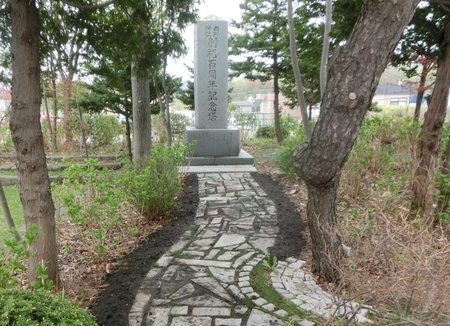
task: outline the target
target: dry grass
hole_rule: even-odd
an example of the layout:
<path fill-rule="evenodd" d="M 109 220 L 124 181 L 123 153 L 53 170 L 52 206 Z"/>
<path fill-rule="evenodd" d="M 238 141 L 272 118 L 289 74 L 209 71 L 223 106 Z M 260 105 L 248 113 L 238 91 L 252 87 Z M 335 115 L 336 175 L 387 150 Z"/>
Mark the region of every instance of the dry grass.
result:
<path fill-rule="evenodd" d="M 419 129 L 402 121 L 389 118 L 366 127 L 355 146 L 343 170 L 337 202 L 337 209 L 343 243 L 352 249 L 350 256 L 343 258 L 339 266 L 342 272 L 342 282 L 338 285 L 324 284 L 323 286 L 344 298 L 372 306 L 374 310 L 370 317 L 376 325 L 450 325 L 450 224 L 443 222 L 436 227 L 429 226 L 424 216 L 411 220 L 409 213 L 411 193 L 411 184 L 414 168 L 415 146 Z M 291 199 L 306 220 L 307 192 L 301 180 L 294 181 L 282 176 L 271 174 L 283 185 L 285 194 Z M 263 166 L 256 164 L 260 172 L 273 172 L 274 166 L 270 167 L 270 162 L 265 161 Z M 299 258 L 311 262 L 311 248 L 305 248 Z M 326 325 L 346 325 L 352 323 L 344 320 L 331 320 Z M 309 231 L 304 237 L 309 238 Z"/>

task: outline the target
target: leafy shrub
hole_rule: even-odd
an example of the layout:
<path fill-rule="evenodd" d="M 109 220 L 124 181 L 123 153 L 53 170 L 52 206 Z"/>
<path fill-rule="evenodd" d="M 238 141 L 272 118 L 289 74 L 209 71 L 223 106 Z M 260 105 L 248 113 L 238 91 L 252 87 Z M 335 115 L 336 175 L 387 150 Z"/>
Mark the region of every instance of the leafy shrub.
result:
<path fill-rule="evenodd" d="M 256 136 L 258 138 L 265 138 L 274 139 L 276 135 L 275 132 L 275 127 L 273 126 L 262 126 L 257 129 Z"/>
<path fill-rule="evenodd" d="M 106 169 L 100 170 L 94 166 L 99 162 L 95 159 L 85 159 L 85 165 L 79 164 L 73 164 L 63 171 L 62 176 L 64 181 L 62 185 L 54 186 L 58 189 L 53 193 L 60 198 L 67 209 L 67 214 L 76 226 L 82 240 L 91 253 L 95 255 L 95 260 L 101 260 L 106 253 L 109 245 L 112 241 L 110 231 L 122 223 L 122 218 L 119 210 L 126 208 L 122 205 L 126 204 L 125 195 L 123 189 L 119 186 L 120 182 L 114 179 L 115 175 Z"/>
<path fill-rule="evenodd" d="M 91 143 L 93 147 L 98 147 L 107 146 L 113 144 L 114 138 L 122 134 L 122 129 L 120 124 L 118 120 L 115 116 L 102 114 L 95 114 L 91 115 L 84 117 L 86 125 L 88 126 L 87 135 L 89 137 L 91 137 Z"/>
<path fill-rule="evenodd" d="M 145 166 L 140 169 L 130 168 L 124 173 L 122 183 L 137 208 L 150 220 L 162 217 L 167 217 L 177 204 L 176 197 L 181 190 L 182 186 L 182 181 L 178 172 L 178 165 L 183 165 L 190 149 L 189 146 L 174 145 L 170 147 L 156 146 L 152 149 L 151 157 Z"/>
<path fill-rule="evenodd" d="M 32 291 L 20 289 L 0 289 L 0 326 L 18 325 L 23 326 L 49 326 L 53 325 L 68 326 L 84 326 L 97 325 L 93 316 L 89 315 L 85 310 L 79 307 L 74 303 L 64 300 L 61 294 L 57 295 L 53 295 L 44 290 Z"/>

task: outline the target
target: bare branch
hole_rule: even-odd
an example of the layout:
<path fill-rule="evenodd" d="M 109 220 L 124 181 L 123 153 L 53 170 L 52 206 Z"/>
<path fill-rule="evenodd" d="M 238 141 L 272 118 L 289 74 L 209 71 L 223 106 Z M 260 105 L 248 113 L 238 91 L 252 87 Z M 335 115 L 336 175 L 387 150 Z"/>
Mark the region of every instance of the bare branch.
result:
<path fill-rule="evenodd" d="M 63 3 L 69 6 L 74 7 L 80 9 L 98 9 L 107 7 L 114 3 L 115 3 L 116 0 L 111 0 L 104 3 L 97 4 L 93 5 L 83 5 L 74 3 L 68 0 L 59 0 Z"/>

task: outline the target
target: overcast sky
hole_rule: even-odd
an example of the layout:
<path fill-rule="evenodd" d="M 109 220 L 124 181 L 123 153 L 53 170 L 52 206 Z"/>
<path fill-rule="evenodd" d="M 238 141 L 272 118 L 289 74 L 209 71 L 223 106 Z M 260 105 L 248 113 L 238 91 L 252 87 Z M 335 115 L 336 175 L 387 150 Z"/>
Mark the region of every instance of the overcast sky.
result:
<path fill-rule="evenodd" d="M 244 0 L 204 0 L 203 4 L 199 6 L 199 16 L 200 20 L 214 16 L 218 19 L 223 20 L 227 20 L 229 23 L 232 20 L 240 21 L 240 10 L 239 5 Z M 183 77 L 184 82 L 189 79 L 189 71 L 183 66 L 185 64 L 193 68 L 194 54 L 194 28 L 192 24 L 185 31 L 184 36 L 188 49 L 188 53 L 185 57 L 175 60 L 170 60 L 168 64 L 168 73 L 179 77 Z"/>

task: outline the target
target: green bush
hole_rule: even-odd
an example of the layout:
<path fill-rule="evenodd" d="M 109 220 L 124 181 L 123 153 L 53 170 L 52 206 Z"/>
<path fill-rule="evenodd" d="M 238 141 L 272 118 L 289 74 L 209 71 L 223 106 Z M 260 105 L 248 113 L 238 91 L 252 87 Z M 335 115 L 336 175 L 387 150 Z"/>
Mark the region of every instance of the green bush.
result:
<path fill-rule="evenodd" d="M 115 137 L 122 135 L 122 129 L 120 124 L 116 116 L 101 114 L 95 114 L 93 115 L 89 115 L 84 117 L 86 125 L 88 126 L 88 128 L 86 136 L 91 137 L 92 145 L 94 147 L 98 147 L 107 146 L 113 144 Z"/>
<path fill-rule="evenodd" d="M 182 186 L 182 181 L 178 171 L 178 165 L 183 165 L 189 152 L 189 146 L 174 145 L 170 147 L 156 146 L 152 149 L 151 157 L 145 166 L 140 169 L 129 168 L 124 174 L 122 183 L 135 206 L 150 220 L 158 218 L 170 216 L 171 211 L 176 207 L 177 203 L 176 197 L 181 190 Z"/>
<path fill-rule="evenodd" d="M 21 289 L 0 289 L 0 326 L 11 326 L 15 325 L 20 326 L 49 326 L 53 325 L 64 326 L 84 326 L 97 325 L 94 317 L 90 315 L 83 309 L 79 307 L 74 303 L 63 299 L 61 295 L 53 295 L 48 292 L 43 290 L 37 291 L 32 291 Z"/>
<path fill-rule="evenodd" d="M 258 138 L 265 138 L 274 139 L 276 135 L 275 132 L 275 127 L 273 126 L 262 126 L 257 129 L 256 136 Z"/>

